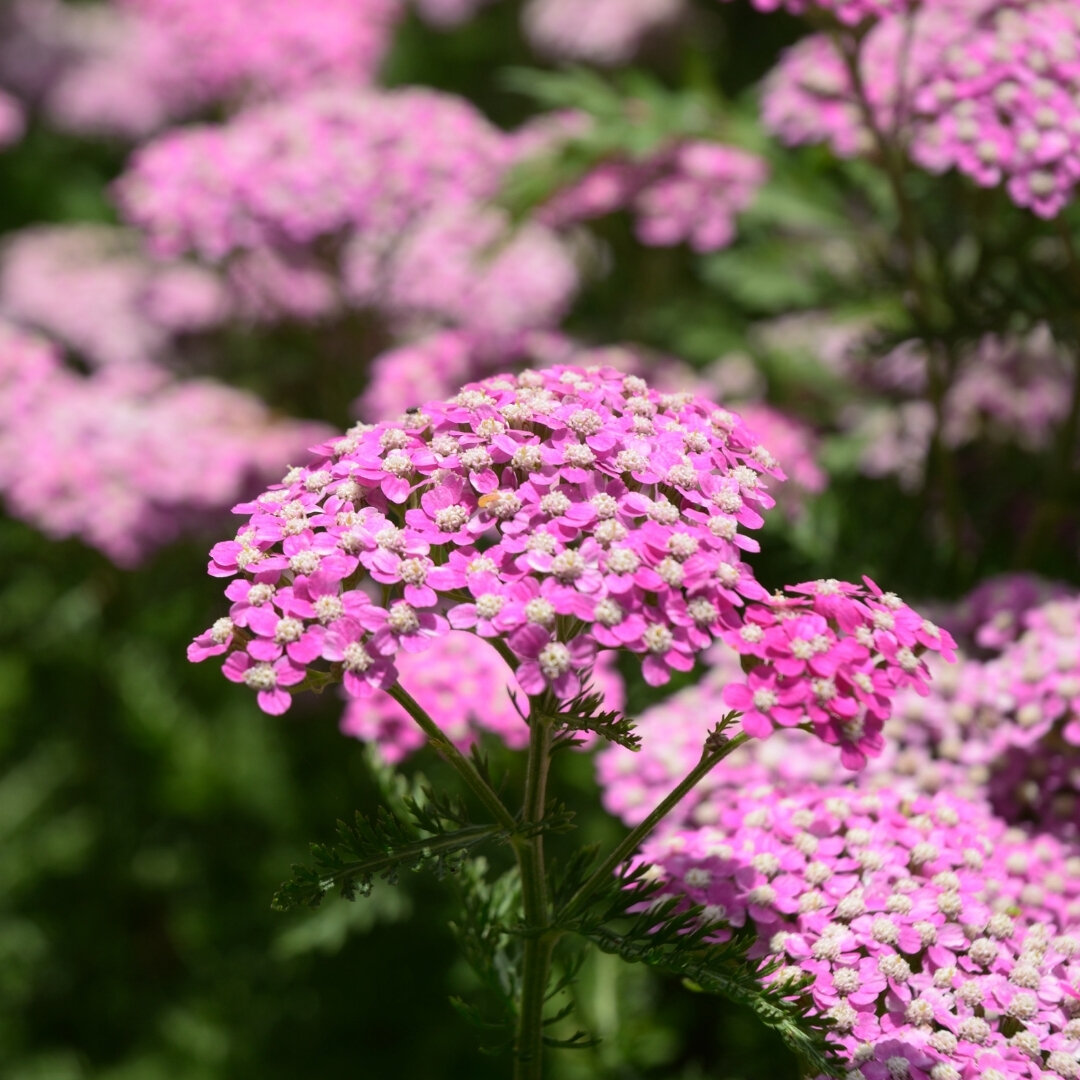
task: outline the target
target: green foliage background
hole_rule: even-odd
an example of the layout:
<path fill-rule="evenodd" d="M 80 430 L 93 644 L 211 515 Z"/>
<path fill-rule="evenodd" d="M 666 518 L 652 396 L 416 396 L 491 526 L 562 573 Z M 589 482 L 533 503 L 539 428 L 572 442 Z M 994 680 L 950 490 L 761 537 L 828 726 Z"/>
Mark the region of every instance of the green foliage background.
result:
<path fill-rule="evenodd" d="M 196 540 L 169 548 L 137 572 L 122 572 L 77 543 L 51 543 L 22 524 L 0 518 L 0 989 L 0 1076 L 12 1080 L 285 1080 L 306 1076 L 483 1080 L 507 1075 L 507 1061 L 483 1056 L 448 998 L 475 988 L 446 927 L 453 909 L 453 887 L 416 874 L 360 903 L 327 902 L 318 912 L 273 913 L 269 897 L 313 839 L 329 839 L 335 819 L 374 807 L 379 783 L 362 747 L 337 733 L 340 704 L 332 695 L 299 702 L 284 720 L 262 716 L 249 693 L 224 682 L 213 663 L 195 668 L 184 661 L 185 644 L 220 613 L 220 583 L 203 576 L 206 547 L 232 530 L 225 513 Z M 762 347 L 753 323 L 764 317 L 826 305 L 844 317 L 868 313 L 904 332 L 898 282 L 865 259 L 893 225 L 873 176 L 814 151 L 792 154 L 771 148 L 756 129 L 746 91 L 799 29 L 787 19 L 702 0 L 692 47 L 658 55 L 637 96 L 653 94 L 654 119 L 703 99 L 740 141 L 770 153 L 776 180 L 745 220 L 735 248 L 707 258 L 639 248 L 622 219 L 601 224 L 613 254 L 611 275 L 594 283 L 576 310 L 571 328 L 600 343 L 633 339 L 704 364 L 730 348 L 749 351 L 769 375 L 772 398 L 823 420 L 844 390 L 826 381 L 807 356 Z M 1026 566 L 1068 574 L 1073 560 L 1053 544 L 1053 514 L 1073 495 L 1058 482 L 1053 461 L 1019 457 L 963 473 L 968 546 L 951 544 L 937 528 L 934 503 L 851 475 L 852 448 L 836 441 L 828 449 L 834 484 L 796 528 L 769 527 L 757 576 L 766 583 L 869 573 L 914 598 L 955 596 L 985 573 Z M 551 1075 L 559 1080 L 726 1080 L 795 1077 L 793 1061 L 749 1016 L 648 973 L 596 956 L 582 974 L 578 1019 L 604 1040 L 597 1049 L 557 1057 Z M 295 412 L 344 422 L 343 404 L 361 389 L 368 340 L 356 326 L 311 332 L 289 327 L 262 336 L 234 333 L 222 342 L 223 374 Z M 519 42 L 516 5 L 504 1 L 463 30 L 443 36 L 409 23 L 388 68 L 392 82 L 420 82 L 467 94 L 499 122 L 516 123 L 533 107 L 501 74 L 509 66 L 535 63 Z M 122 148 L 74 141 L 39 128 L 0 164 L 0 228 L 40 221 L 110 220 L 107 184 L 124 163 Z M 569 767 L 556 794 L 577 811 L 586 834 L 611 840 L 619 830 L 601 811 L 586 758 Z M 1026 489 L 1051 516 L 1025 551 L 994 523 L 1000 493 Z M 425 752 L 410 767 L 445 780 L 440 763 Z M 571 75 L 551 91 L 571 96 L 588 84 Z M 630 712 L 650 700 L 636 681 Z M 824 241 L 851 258 L 821 259 Z M 494 747 L 496 769 L 520 768 Z"/>

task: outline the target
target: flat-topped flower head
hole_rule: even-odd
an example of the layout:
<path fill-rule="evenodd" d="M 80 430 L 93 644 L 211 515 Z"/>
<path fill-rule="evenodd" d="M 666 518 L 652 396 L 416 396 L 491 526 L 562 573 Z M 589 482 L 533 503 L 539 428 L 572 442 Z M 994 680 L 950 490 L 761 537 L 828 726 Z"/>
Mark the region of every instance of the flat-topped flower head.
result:
<path fill-rule="evenodd" d="M 984 806 L 944 793 L 931 797 L 808 784 L 748 783 L 730 788 L 711 823 L 697 828 L 671 828 L 646 844 L 642 854 L 668 895 L 682 894 L 709 914 L 710 929 L 721 941 L 739 927 L 752 927 L 758 941 L 750 952 L 813 978 L 808 990 L 815 1013 L 832 1019 L 840 1060 L 857 1075 L 878 1080 L 897 1078 L 1065 1077 L 1076 1064 L 1080 1030 L 1072 1020 L 1077 993 L 1075 880 L 1069 877 L 1069 849 L 1054 840 L 1010 830 Z M 1060 905 L 1046 905 L 1040 881 L 1060 881 Z"/>
<path fill-rule="evenodd" d="M 688 393 L 660 394 L 639 378 L 608 368 L 561 367 L 490 378 L 467 386 L 447 401 L 428 403 L 394 423 L 358 427 L 313 449 L 317 458 L 238 510 L 249 517 L 235 538 L 212 549 L 211 574 L 240 577 L 276 589 L 264 602 L 269 614 L 237 618 L 232 635 L 201 635 L 193 656 L 214 655 L 222 644 L 262 662 L 271 653 L 343 681 L 352 696 L 394 683 L 398 652 L 419 653 L 456 627 L 498 642 L 515 664 L 517 681 L 528 694 L 575 695 L 600 649 L 615 648 L 638 654 L 646 681 L 656 685 L 693 666 L 694 658 L 725 627 L 738 628 L 746 601 L 767 599 L 736 543 L 739 528 L 761 523 L 760 511 L 772 506 L 768 480 L 784 476 L 736 416 Z M 360 647 L 371 662 L 361 669 L 346 658 Z M 250 600 L 236 591 L 234 607 L 245 613 Z M 287 642 L 275 616 L 289 617 Z M 637 421 L 646 411 L 652 423 L 646 432 Z"/>

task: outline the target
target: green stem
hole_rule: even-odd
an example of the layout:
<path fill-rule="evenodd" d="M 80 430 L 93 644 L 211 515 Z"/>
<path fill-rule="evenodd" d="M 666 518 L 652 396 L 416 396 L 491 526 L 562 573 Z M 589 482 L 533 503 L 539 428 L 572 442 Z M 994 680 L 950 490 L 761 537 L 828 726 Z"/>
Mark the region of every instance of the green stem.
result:
<path fill-rule="evenodd" d="M 543 1017 L 552 953 L 557 935 L 551 932 L 542 831 L 533 828 L 543 819 L 546 805 L 546 788 L 551 756 L 553 723 L 534 699 L 530 723 L 531 729 L 522 824 L 524 829 L 513 841 L 520 871 L 524 914 L 524 941 L 520 999 L 514 1049 L 514 1080 L 541 1080 L 543 1068 Z"/>
<path fill-rule="evenodd" d="M 518 828 L 518 823 L 491 787 L 465 755 L 463 755 L 414 698 L 399 684 L 395 684 L 388 692 L 410 715 L 427 735 L 434 748 L 454 767 L 470 789 L 490 812 L 501 827 L 512 833 Z"/>
<path fill-rule="evenodd" d="M 718 745 L 708 743 L 698 763 L 666 798 L 637 826 L 617 846 L 573 895 L 558 915 L 561 924 L 581 913 L 594 893 L 609 882 L 616 869 L 628 860 L 657 826 L 698 783 L 720 762 L 750 738 L 744 732 Z"/>

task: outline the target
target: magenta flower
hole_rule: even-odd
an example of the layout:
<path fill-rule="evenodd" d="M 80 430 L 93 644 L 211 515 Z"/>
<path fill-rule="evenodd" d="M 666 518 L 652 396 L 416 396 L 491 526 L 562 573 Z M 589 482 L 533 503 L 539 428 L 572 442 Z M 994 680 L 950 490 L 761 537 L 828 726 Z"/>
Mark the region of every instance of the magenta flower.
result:
<path fill-rule="evenodd" d="M 257 699 L 260 709 L 272 715 L 281 715 L 290 707 L 292 700 L 291 694 L 283 688 L 301 683 L 306 675 L 303 669 L 295 666 L 289 658 L 283 656 L 270 662 L 255 660 L 246 652 L 233 651 L 228 656 L 222 669 L 226 677 L 231 681 L 244 684 L 257 692 Z"/>

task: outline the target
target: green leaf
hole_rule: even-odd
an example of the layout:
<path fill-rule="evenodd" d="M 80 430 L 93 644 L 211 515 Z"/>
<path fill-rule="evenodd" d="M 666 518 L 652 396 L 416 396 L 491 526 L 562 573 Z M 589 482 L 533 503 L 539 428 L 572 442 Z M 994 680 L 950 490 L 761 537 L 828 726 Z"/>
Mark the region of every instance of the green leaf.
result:
<path fill-rule="evenodd" d="M 840 1075 L 841 1067 L 829 1042 L 830 1022 L 814 1012 L 814 1004 L 807 991 L 809 975 L 796 981 L 784 980 L 767 985 L 762 981 L 782 968 L 781 962 L 751 959 L 747 952 L 757 939 L 752 927 L 735 928 L 729 941 L 718 943 L 708 940 L 718 928 L 702 919 L 703 908 L 690 906 L 684 897 L 663 894 L 664 882 L 650 879 L 650 867 L 640 866 L 613 878 L 610 886 L 596 897 L 587 910 L 560 928 L 581 935 L 604 951 L 631 963 L 641 963 L 672 974 L 704 992 L 715 994 L 751 1009 L 765 1025 L 776 1031 L 802 1064 L 808 1074 Z"/>
<path fill-rule="evenodd" d="M 430 868 L 439 876 L 457 871 L 465 854 L 474 847 L 503 833 L 498 825 L 464 825 L 464 813 L 455 801 L 429 791 L 426 803 L 407 796 L 408 818 L 402 818 L 381 806 L 372 818 L 357 812 L 353 823 L 338 822 L 336 843 L 311 845 L 313 866 L 293 865 L 291 878 L 282 885 L 272 899 L 272 908 L 284 911 L 299 907 L 318 907 L 326 895 L 336 888 L 345 899 L 369 895 L 376 876 L 395 884 L 402 869 Z"/>

